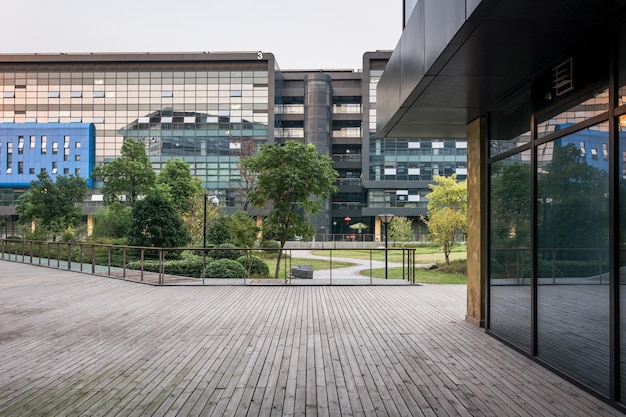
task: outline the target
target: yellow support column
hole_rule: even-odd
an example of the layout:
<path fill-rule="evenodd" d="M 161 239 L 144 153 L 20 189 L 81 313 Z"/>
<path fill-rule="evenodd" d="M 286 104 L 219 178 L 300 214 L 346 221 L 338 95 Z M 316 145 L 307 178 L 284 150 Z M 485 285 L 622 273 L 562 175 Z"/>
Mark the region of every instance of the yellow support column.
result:
<path fill-rule="evenodd" d="M 486 249 L 487 214 L 485 210 L 486 206 L 488 139 L 486 122 L 484 118 L 478 118 L 468 124 L 467 129 L 468 151 L 467 159 L 468 167 L 467 183 L 468 197 L 467 258 L 467 307 L 466 320 L 480 327 L 484 327 L 485 320 L 486 273 L 485 269 Z"/>

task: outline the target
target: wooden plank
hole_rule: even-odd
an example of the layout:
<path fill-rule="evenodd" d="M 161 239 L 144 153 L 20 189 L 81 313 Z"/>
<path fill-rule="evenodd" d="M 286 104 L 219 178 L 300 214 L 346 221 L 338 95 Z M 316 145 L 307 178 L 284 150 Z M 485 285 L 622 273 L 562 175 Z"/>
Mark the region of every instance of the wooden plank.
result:
<path fill-rule="evenodd" d="M 619 416 L 623 414 L 464 322 L 465 286 L 345 287 L 266 286 L 262 287 L 154 287 L 77 273 L 0 261 L 0 415 L 9 417 L 28 415 L 65 416 L 69 415 L 168 416 L 234 415 L 238 416 L 301 415 L 338 416 L 555 416 Z"/>

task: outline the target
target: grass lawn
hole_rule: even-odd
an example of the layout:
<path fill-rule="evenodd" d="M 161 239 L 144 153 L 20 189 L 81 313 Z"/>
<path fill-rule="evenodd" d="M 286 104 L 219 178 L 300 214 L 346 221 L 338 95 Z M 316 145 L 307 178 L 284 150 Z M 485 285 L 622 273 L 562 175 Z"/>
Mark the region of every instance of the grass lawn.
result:
<path fill-rule="evenodd" d="M 345 258 L 362 259 L 369 260 L 371 255 L 373 260 L 384 261 L 385 257 L 383 250 L 371 249 L 341 249 L 332 251 L 332 257 Z M 441 264 L 445 262 L 445 257 L 439 248 L 428 246 L 420 246 L 416 248 L 416 263 L 421 264 L 434 263 Z M 450 260 L 466 259 L 467 255 L 465 245 L 459 245 L 454 247 L 450 255 Z M 402 262 L 402 251 L 388 250 L 388 262 Z M 312 253 L 316 255 L 329 256 L 329 250 L 314 250 Z"/>
<path fill-rule="evenodd" d="M 445 268 L 441 270 L 436 269 L 432 270 L 428 270 L 421 268 L 416 268 L 415 273 L 415 283 L 436 284 L 467 284 L 467 278 L 464 273 L 448 272 Z M 390 268 L 388 275 L 389 279 L 402 279 L 402 268 Z M 385 269 L 383 268 L 372 270 L 372 276 L 378 278 L 385 278 Z M 369 271 L 367 271 L 368 277 L 369 275 Z"/>
<path fill-rule="evenodd" d="M 282 256 L 281 265 L 279 274 L 279 278 L 284 280 L 286 275 L 290 270 L 290 268 L 299 265 L 308 264 L 312 265 L 314 271 L 319 270 L 330 269 L 330 261 L 326 260 L 322 260 L 305 258 L 290 258 Z M 268 264 L 271 278 L 273 278 L 277 260 L 276 257 L 264 258 L 265 262 Z M 333 269 L 351 266 L 355 264 L 348 262 L 342 262 L 333 260 L 332 265 Z"/>
<path fill-rule="evenodd" d="M 415 275 L 415 279 L 416 283 L 440 284 L 466 284 L 467 280 L 465 267 L 467 254 L 465 245 L 460 245 L 455 247 L 450 255 L 450 266 L 445 265 L 445 257 L 439 248 L 428 246 L 424 246 L 416 247 L 416 263 L 421 264 L 425 264 L 436 263 L 439 268 L 428 270 L 421 268 L 416 268 Z M 384 261 L 384 251 L 374 249 L 370 250 L 339 250 L 333 251 L 333 257 L 363 259 L 369 260 L 371 255 L 372 260 Z M 388 275 L 389 279 L 402 279 L 402 268 L 389 268 Z M 389 262 L 402 262 L 402 255 L 401 251 L 389 251 L 388 257 Z M 385 278 L 385 269 L 381 268 L 372 270 L 372 276 L 378 278 Z M 312 253 L 319 255 L 328 256 L 330 251 L 317 250 Z M 364 274 L 369 275 L 369 271 L 365 271 Z"/>

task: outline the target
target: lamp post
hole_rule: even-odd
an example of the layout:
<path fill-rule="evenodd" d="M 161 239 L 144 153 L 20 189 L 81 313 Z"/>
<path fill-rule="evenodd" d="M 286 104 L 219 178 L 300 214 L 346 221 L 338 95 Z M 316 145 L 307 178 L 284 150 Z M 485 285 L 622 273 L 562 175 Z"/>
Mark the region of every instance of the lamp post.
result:
<path fill-rule="evenodd" d="M 326 226 L 324 225 L 323 225 L 319 228 L 321 228 L 322 234 L 322 249 L 324 249 L 325 234 L 325 230 Z"/>
<path fill-rule="evenodd" d="M 210 198 L 212 206 L 216 207 L 219 206 L 219 200 L 217 196 L 213 195 L 209 195 L 205 194 L 204 197 L 204 207 L 203 230 L 203 266 L 206 267 L 206 243 L 207 221 L 207 202 Z"/>
<path fill-rule="evenodd" d="M 381 219 L 380 220 L 384 226 L 385 248 L 385 279 L 388 279 L 388 249 L 387 251 L 388 245 L 388 226 L 392 219 L 393 219 L 394 215 L 386 213 L 387 214 L 381 214 L 377 216 Z"/>

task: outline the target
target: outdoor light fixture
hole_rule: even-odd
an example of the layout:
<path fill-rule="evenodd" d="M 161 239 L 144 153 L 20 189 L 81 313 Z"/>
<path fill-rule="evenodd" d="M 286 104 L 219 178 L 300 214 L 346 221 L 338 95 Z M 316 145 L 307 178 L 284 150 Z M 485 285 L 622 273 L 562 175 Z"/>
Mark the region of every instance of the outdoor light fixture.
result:
<path fill-rule="evenodd" d="M 212 206 L 216 207 L 219 206 L 219 200 L 217 196 L 213 195 L 205 195 L 204 198 L 204 210 L 203 231 L 203 248 L 206 248 L 206 237 L 207 215 L 207 203 L 210 199 Z"/>
<path fill-rule="evenodd" d="M 394 216 L 393 214 L 386 213 L 378 215 L 382 224 L 384 225 L 385 250 L 385 279 L 388 279 L 388 249 L 387 251 L 388 245 L 388 225 L 392 220 Z"/>
<path fill-rule="evenodd" d="M 204 194 L 204 207 L 203 230 L 203 267 L 206 267 L 206 243 L 207 221 L 207 203 L 209 199 L 211 202 L 212 206 L 216 207 L 219 206 L 219 198 L 215 195 L 208 195 Z"/>

